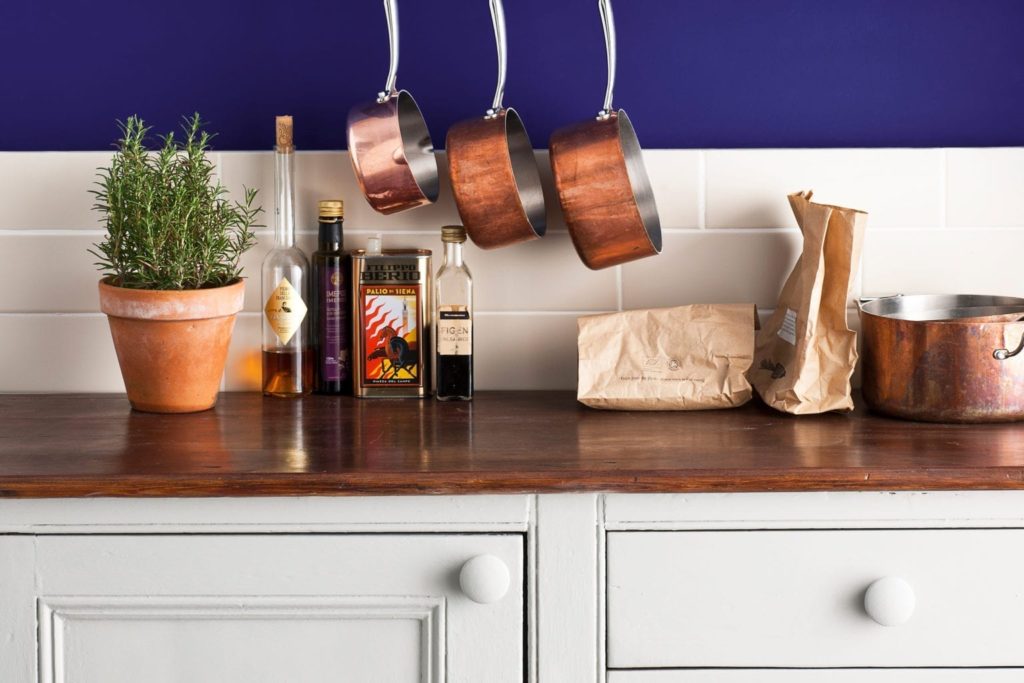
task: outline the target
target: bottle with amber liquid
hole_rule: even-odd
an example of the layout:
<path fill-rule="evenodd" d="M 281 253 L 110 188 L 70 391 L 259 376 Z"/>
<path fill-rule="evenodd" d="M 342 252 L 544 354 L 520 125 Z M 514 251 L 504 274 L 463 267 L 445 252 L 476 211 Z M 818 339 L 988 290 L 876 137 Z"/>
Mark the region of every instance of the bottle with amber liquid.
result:
<path fill-rule="evenodd" d="M 318 247 L 311 257 L 312 274 L 310 292 L 312 338 L 315 359 L 314 370 L 314 392 L 321 394 L 352 394 L 350 357 L 351 309 L 349 298 L 350 261 L 343 249 L 343 228 L 344 206 L 342 200 L 324 200 L 319 202 L 319 223 Z"/>
<path fill-rule="evenodd" d="M 307 296 L 309 266 L 305 255 L 295 244 L 293 120 L 291 116 L 278 116 L 276 121 L 275 169 L 276 209 L 275 244 L 262 263 L 262 297 L 264 314 L 262 328 L 262 381 L 264 394 L 281 397 L 299 396 L 310 392 L 313 384 L 313 355 L 310 348 Z"/>
<path fill-rule="evenodd" d="M 442 229 L 442 240 L 445 249 L 443 262 L 437 274 L 435 282 L 436 397 L 440 400 L 471 400 L 473 391 L 473 332 L 472 277 L 463 260 L 462 248 L 467 236 L 463 226 L 447 226 Z"/>

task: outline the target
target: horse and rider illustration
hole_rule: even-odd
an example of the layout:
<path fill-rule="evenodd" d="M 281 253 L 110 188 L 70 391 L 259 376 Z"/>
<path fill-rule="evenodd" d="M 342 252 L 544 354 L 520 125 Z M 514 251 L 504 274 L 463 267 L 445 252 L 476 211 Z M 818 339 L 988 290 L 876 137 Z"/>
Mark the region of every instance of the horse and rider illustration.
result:
<path fill-rule="evenodd" d="M 411 379 L 416 379 L 418 370 L 417 365 L 418 355 L 415 343 L 410 343 L 391 326 L 384 326 L 377 339 L 382 343 L 367 356 L 367 360 L 381 359 L 381 372 L 380 379 L 398 378 L 400 372 L 405 371 Z"/>
<path fill-rule="evenodd" d="M 384 294 L 368 297 L 364 303 L 366 326 L 364 330 L 366 355 L 365 378 L 370 381 L 391 383 L 398 382 L 416 382 L 419 378 L 418 330 L 415 317 L 412 313 L 418 305 L 418 297 L 401 294 L 397 295 Z"/>

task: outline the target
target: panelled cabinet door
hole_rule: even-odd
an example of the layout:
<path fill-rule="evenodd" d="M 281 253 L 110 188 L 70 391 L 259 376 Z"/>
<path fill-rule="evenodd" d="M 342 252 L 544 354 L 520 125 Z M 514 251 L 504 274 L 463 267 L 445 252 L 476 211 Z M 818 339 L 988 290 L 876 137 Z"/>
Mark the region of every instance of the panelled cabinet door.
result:
<path fill-rule="evenodd" d="M 39 679 L 45 683 L 146 683 L 372 682 L 523 681 L 523 543 L 520 535 L 384 535 L 210 536 L 49 536 L 36 538 L 36 578 L 33 599 L 38 617 Z M 460 585 L 461 568 L 480 555 L 492 557 L 481 564 L 499 574 L 478 579 L 491 589 L 484 604 L 468 597 Z"/>

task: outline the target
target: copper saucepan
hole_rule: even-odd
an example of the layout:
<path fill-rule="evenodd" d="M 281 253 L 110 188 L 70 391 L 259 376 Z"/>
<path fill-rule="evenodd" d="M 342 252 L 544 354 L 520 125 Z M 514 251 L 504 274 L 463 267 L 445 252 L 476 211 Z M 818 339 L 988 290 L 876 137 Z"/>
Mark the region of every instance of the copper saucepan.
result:
<path fill-rule="evenodd" d="M 615 30 L 610 0 L 598 0 L 604 33 L 608 65 L 608 79 L 603 108 L 594 120 L 582 122 L 557 130 L 550 139 L 550 157 L 560 202 L 574 244 L 584 264 L 593 269 L 609 267 L 660 253 L 662 248 L 660 221 L 651 185 L 644 166 L 641 147 L 625 110 L 612 110 L 616 60 Z"/>
<path fill-rule="evenodd" d="M 347 129 L 348 147 L 355 174 L 361 189 L 372 208 L 383 214 L 390 214 L 434 202 L 439 194 L 438 169 L 430 134 L 418 105 L 408 91 L 395 89 L 399 55 L 397 0 L 384 0 L 389 35 L 390 63 L 385 89 L 379 93 L 376 100 L 356 105 L 349 111 Z"/>
<path fill-rule="evenodd" d="M 1024 298 L 980 295 L 915 295 L 887 297 L 860 302 L 863 341 L 862 384 L 865 401 L 875 410 L 904 419 L 939 422 L 998 422 L 1024 420 Z"/>
<path fill-rule="evenodd" d="M 460 216 L 469 236 L 477 246 L 487 249 L 505 246 L 537 238 L 543 235 L 546 229 L 545 207 L 541 181 L 530 139 L 515 109 L 502 107 L 505 82 L 507 49 L 503 7 L 501 0 L 489 0 L 497 47 L 498 79 L 492 105 L 484 117 L 463 121 L 454 125 L 448 132 L 446 146 L 453 191 Z"/>

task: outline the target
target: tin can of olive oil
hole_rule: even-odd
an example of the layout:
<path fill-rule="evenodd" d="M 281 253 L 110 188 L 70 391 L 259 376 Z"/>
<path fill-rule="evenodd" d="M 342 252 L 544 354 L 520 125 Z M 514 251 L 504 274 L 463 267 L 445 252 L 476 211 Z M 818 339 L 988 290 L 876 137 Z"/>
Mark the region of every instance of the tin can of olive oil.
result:
<path fill-rule="evenodd" d="M 408 250 L 390 249 L 376 253 L 358 249 L 352 253 L 354 299 L 353 332 L 353 390 L 356 397 L 427 397 L 430 392 L 430 381 L 432 288 L 431 283 L 431 252 L 427 250 Z"/>

